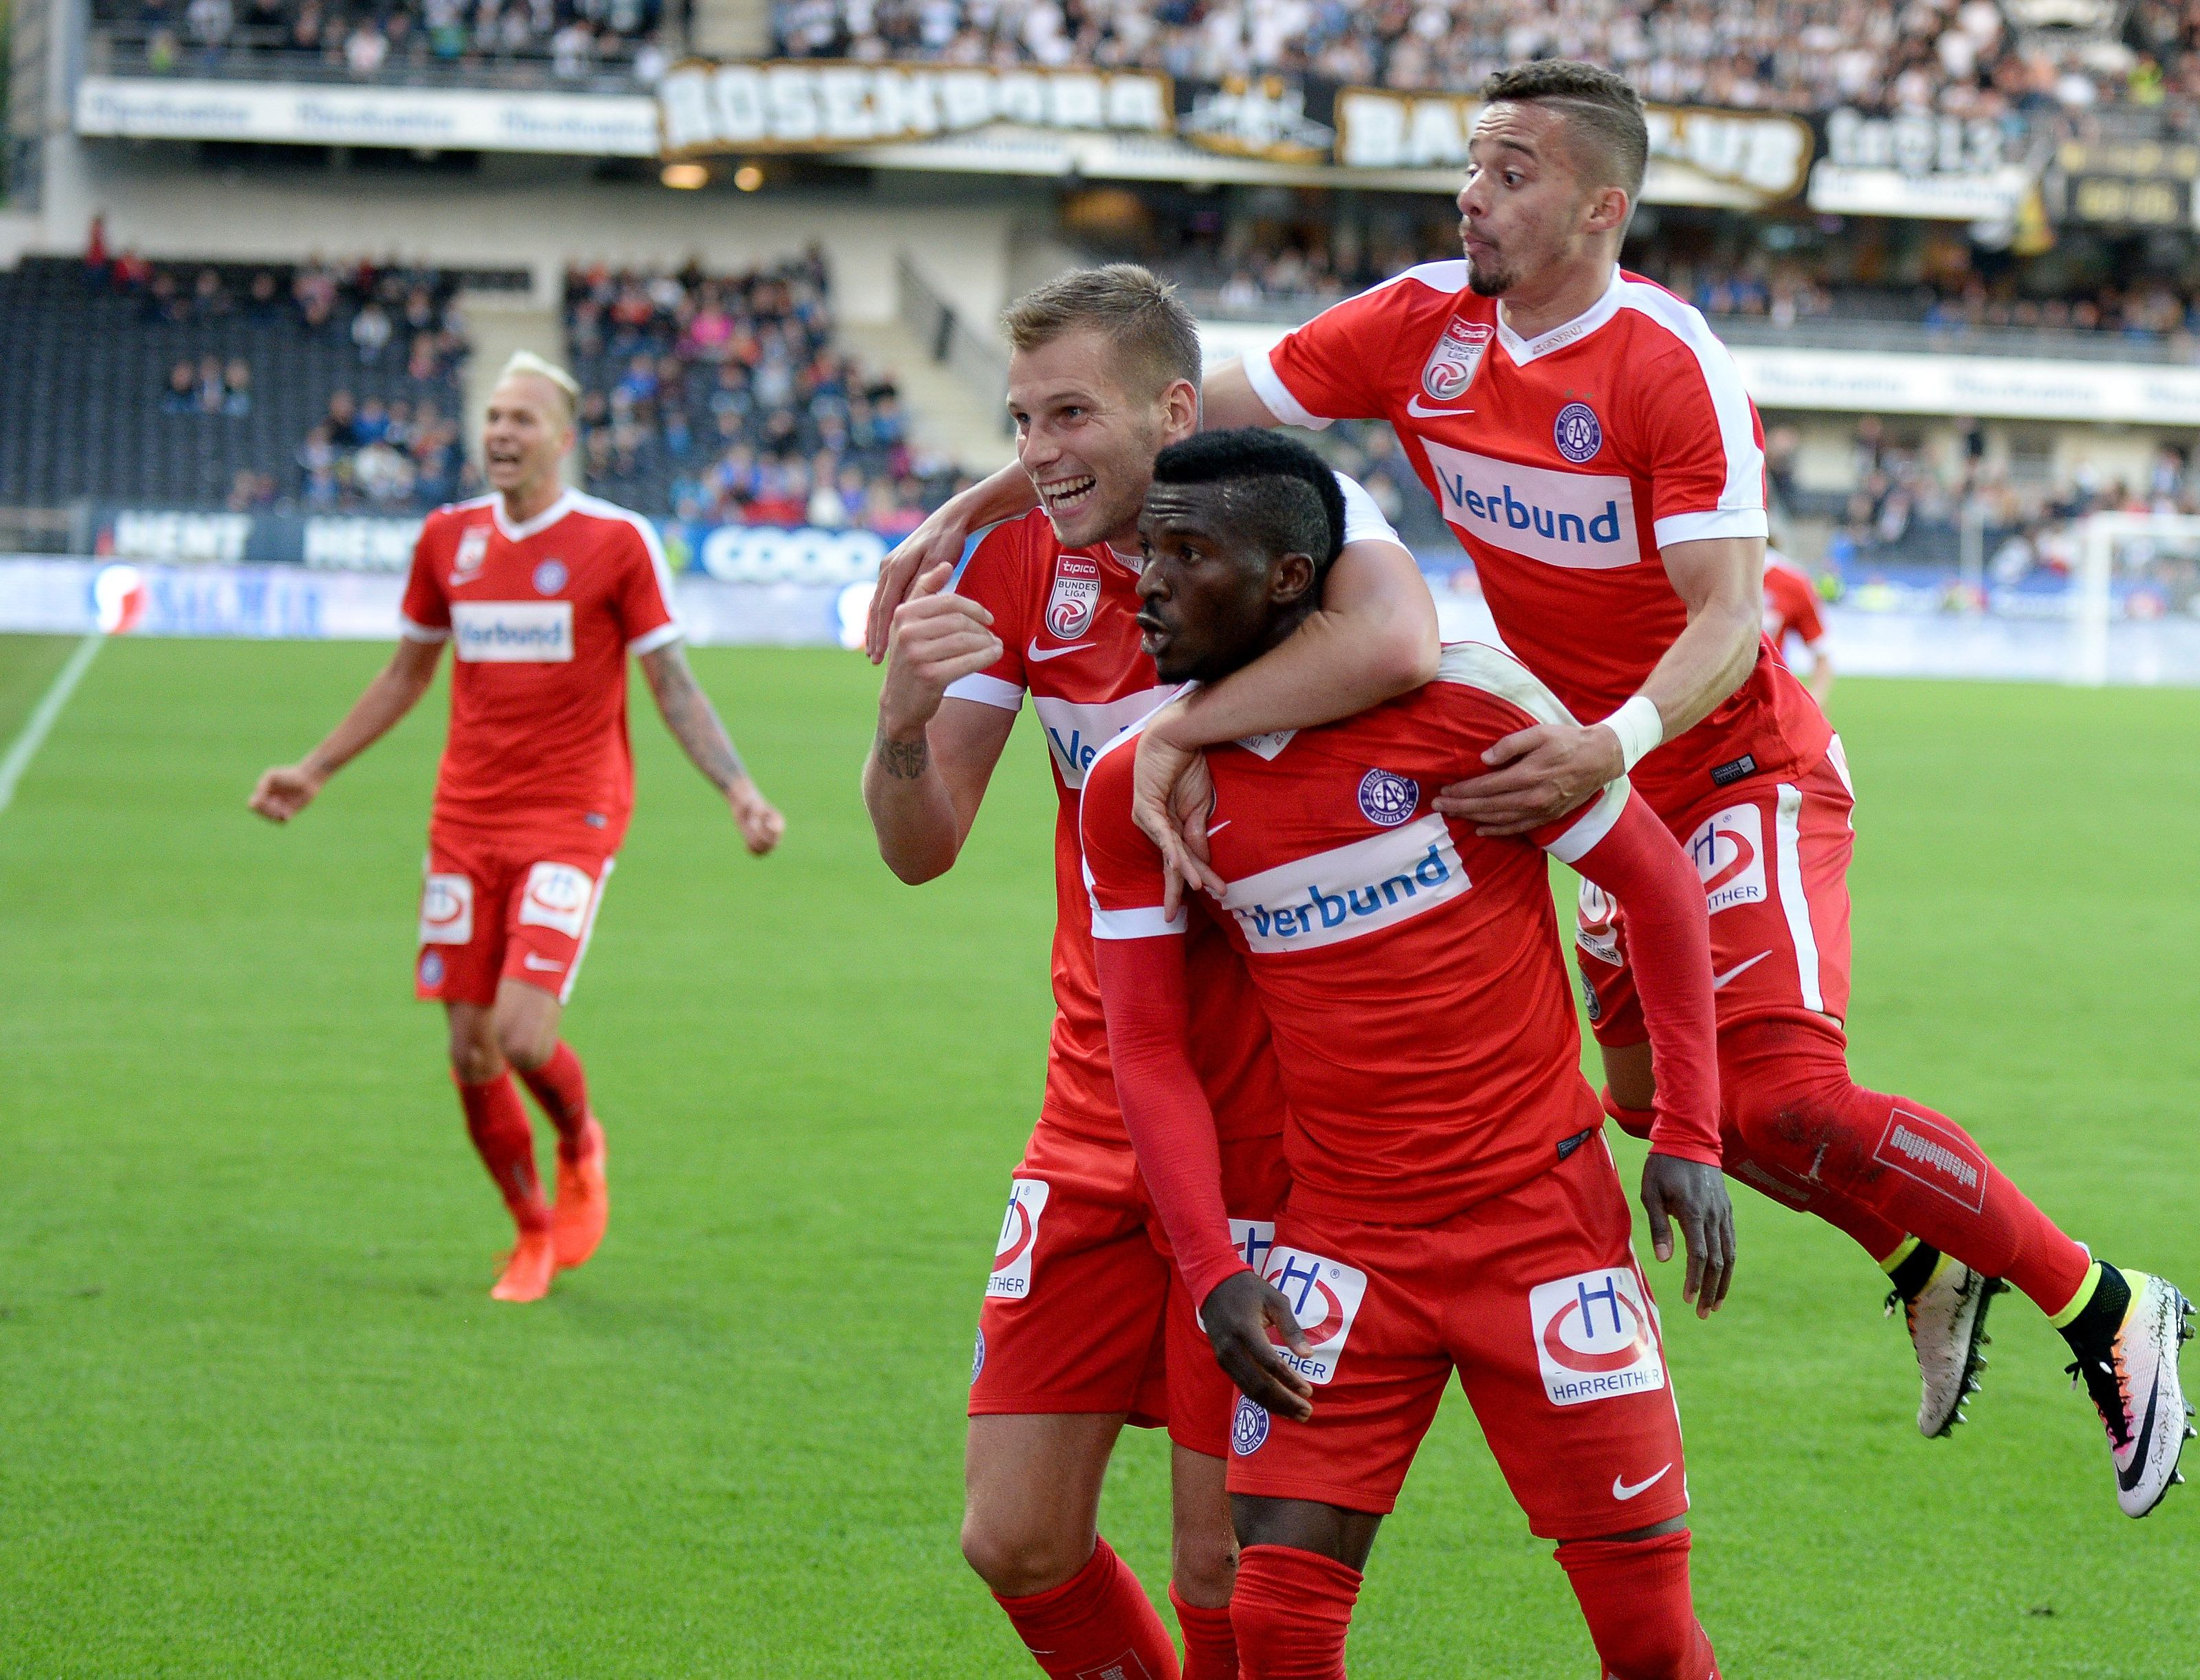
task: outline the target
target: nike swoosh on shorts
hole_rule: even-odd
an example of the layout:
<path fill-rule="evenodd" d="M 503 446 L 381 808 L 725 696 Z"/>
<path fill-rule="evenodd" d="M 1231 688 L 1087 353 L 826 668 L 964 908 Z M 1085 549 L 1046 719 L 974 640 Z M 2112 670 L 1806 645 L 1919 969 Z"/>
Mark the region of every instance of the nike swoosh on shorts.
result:
<path fill-rule="evenodd" d="M 524 955 L 523 961 L 524 968 L 538 971 L 560 971 L 566 966 L 563 963 L 540 959 L 535 953 L 528 952 Z"/>
<path fill-rule="evenodd" d="M 1713 991 L 1723 989 L 1728 984 L 1773 954 L 1767 951 L 1741 963 L 1724 973 L 1715 976 L 1713 981 Z"/>
<path fill-rule="evenodd" d="M 1615 1476 L 1612 1494 L 1615 1500 L 1624 1501 L 1637 1496 L 1660 1481 L 1671 1467 L 1670 1462 L 1644 1480 L 1630 1486 L 1620 1476 Z"/>
<path fill-rule="evenodd" d="M 1042 651 L 1034 639 L 1027 646 L 1026 655 L 1027 660 L 1036 663 L 1042 663 L 1097 645 L 1090 641 Z"/>

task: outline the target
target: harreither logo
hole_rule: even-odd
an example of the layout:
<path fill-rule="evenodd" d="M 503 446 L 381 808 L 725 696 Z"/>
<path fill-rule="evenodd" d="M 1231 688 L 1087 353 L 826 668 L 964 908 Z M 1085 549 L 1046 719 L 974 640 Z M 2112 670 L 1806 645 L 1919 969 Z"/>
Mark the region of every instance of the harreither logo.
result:
<path fill-rule="evenodd" d="M 457 602 L 452 607 L 454 653 L 457 660 L 471 662 L 569 662 L 573 659 L 572 603 L 569 600 Z"/>
<path fill-rule="evenodd" d="M 1446 520 L 1466 535 L 1524 556 L 1570 569 L 1610 569 L 1633 564 L 1641 559 L 1630 480 L 1624 476 L 1553 471 L 1502 461 L 1444 446 L 1424 437 Z"/>
<path fill-rule="evenodd" d="M 1432 814 L 1408 825 L 1230 883 L 1221 902 L 1236 918 L 1253 953 L 1267 954 L 1322 946 L 1379 931 L 1431 910 L 1466 891 L 1470 884 L 1443 817 Z"/>

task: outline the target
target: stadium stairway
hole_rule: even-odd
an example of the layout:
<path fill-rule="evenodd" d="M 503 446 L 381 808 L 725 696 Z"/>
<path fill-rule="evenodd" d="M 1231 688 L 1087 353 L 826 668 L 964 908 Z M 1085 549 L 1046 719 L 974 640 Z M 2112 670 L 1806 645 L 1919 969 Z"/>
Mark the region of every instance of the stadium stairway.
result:
<path fill-rule="evenodd" d="M 982 399 L 964 379 L 933 358 L 932 349 L 901 321 L 857 322 L 843 319 L 836 325 L 835 337 L 869 367 L 890 370 L 894 378 L 916 441 L 980 477 L 990 472 L 1009 460 L 1013 448 L 1003 424 L 1001 392 Z"/>
<path fill-rule="evenodd" d="M 482 426 L 489 397 L 504 366 L 513 354 L 527 349 L 559 366 L 569 360 L 559 313 L 555 306 L 537 302 L 527 293 L 507 291 L 466 291 L 460 297 L 474 350 L 464 378 L 465 442 L 469 459 L 479 463 Z M 576 449 L 565 461 L 565 476 L 569 483 L 579 484 L 580 452 Z"/>

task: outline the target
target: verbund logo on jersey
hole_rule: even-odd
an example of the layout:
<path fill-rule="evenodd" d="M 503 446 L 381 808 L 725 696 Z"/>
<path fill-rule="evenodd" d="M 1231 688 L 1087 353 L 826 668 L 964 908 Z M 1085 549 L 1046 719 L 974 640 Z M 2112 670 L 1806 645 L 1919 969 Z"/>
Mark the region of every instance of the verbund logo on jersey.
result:
<path fill-rule="evenodd" d="M 459 602 L 452 606 L 454 653 L 458 660 L 471 662 L 569 662 L 573 659 L 572 603 L 569 600 L 527 602 Z"/>
<path fill-rule="evenodd" d="M 1641 559 L 1630 480 L 1623 476 L 1559 471 L 1504 462 L 1440 444 L 1424 437 L 1446 520 L 1466 534 L 1490 544 L 1551 565 L 1574 569 L 1612 569 Z"/>
<path fill-rule="evenodd" d="M 1236 918 L 1253 953 L 1267 954 L 1319 947 L 1378 932 L 1435 908 L 1469 889 L 1470 883 L 1443 817 L 1432 814 L 1413 823 L 1364 840 L 1296 861 L 1228 884 L 1221 903 Z"/>

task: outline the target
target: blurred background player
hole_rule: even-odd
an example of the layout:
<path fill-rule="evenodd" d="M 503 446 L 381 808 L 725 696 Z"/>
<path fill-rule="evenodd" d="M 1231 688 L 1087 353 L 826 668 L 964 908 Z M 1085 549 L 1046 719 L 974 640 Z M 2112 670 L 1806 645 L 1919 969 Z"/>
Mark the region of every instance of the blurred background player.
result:
<path fill-rule="evenodd" d="M 1817 591 L 1810 575 L 1776 549 L 1768 547 L 1765 560 L 1764 634 L 1780 658 L 1795 670 L 1788 654 L 1790 640 L 1798 641 L 1813 661 L 1805 682 L 1814 700 L 1823 708 L 1827 705 L 1835 676 Z"/>
<path fill-rule="evenodd" d="M 1486 774 L 1446 790 L 1441 807 L 1490 834 L 1524 833 L 1571 808 L 1624 772 L 1696 858 L 1710 896 L 1730 1170 L 1850 1233 L 1888 1272 L 1920 1358 L 1920 1431 L 1945 1435 L 1975 1380 L 1986 1303 L 2004 1278 L 2033 1300 L 2062 1332 L 2107 1431 L 2121 1508 L 2143 1516 L 2172 1486 L 2187 1427 L 2176 1362 L 2191 1306 L 2169 1282 L 2098 1261 L 2024 1197 L 1955 1121 L 1917 1102 L 1858 1086 L 1846 1065 L 1852 792 L 1839 739 L 1762 635 L 1765 476 L 1761 428 L 1729 354 L 1693 307 L 1618 266 L 1618 253 L 1647 166 L 1647 136 L 1639 96 L 1609 70 L 1554 60 L 1499 73 L 1485 85 L 1459 204 L 1465 260 L 1424 265 L 1337 307 L 1207 382 L 1209 423 L 1328 424 L 1333 418 L 1387 418 L 1472 559 L 1501 635 L 1587 725 L 1542 724 L 1495 745 Z M 1624 905 L 1603 939 L 1581 941 L 1616 1117 L 1644 1123 L 1655 1083 L 1627 974 Z M 1169 715 L 1146 733 L 1175 731 L 1177 748 L 1211 740 Z"/>
<path fill-rule="evenodd" d="M 1229 1680 L 1239 1671 L 1227 1607 L 1236 1566 L 1223 1479 L 1232 1389 L 1203 1347 L 1124 1134 L 1100 1006 L 1076 811 L 1087 768 L 1104 744 L 1166 699 L 1136 625 L 1137 521 L 1158 451 L 1196 430 L 1200 359 L 1196 325 L 1169 288 L 1135 265 L 1063 275 L 1019 300 L 1005 313 L 1019 471 L 1042 507 L 974 536 L 956 570 L 934 565 L 888 619 L 878 727 L 863 787 L 883 858 L 904 881 L 932 880 L 955 864 L 1027 692 L 1045 730 L 1058 797 L 1052 983 L 1056 1003 L 1041 1115 L 1012 1180 L 1009 1206 L 981 1312 L 970 1395 L 962 1547 L 1042 1669 L 1062 1680 L 1176 1675 L 1176 1654 L 1137 1578 L 1096 1531 L 1102 1478 L 1124 1423 L 1168 1425 L 1174 1490 L 1171 1595 L 1184 1631 L 1186 1680 Z M 1297 703 L 1316 719 L 1351 713 L 1423 680 L 1437 653 L 1433 612 L 1409 555 L 1356 487 L 1355 518 Z M 1231 1206 L 1259 1245 L 1282 1200 L 1281 1107 L 1261 1014 L 1212 929 L 1200 945 L 1202 1051 L 1197 1067 L 1223 1127 Z M 1300 660 L 1306 637 L 1263 662 Z"/>
<path fill-rule="evenodd" d="M 750 852 L 762 856 L 779 843 L 784 820 L 756 788 L 682 653 L 664 558 L 652 528 L 636 514 L 565 487 L 559 469 L 574 444 L 576 383 L 564 369 L 525 352 L 513 356 L 489 398 L 482 444 L 490 495 L 430 514 L 413 552 L 395 655 L 335 729 L 300 763 L 265 771 L 249 800 L 254 811 L 280 823 L 302 811 L 333 774 L 393 727 L 427 690 L 446 641 L 454 647 L 451 722 L 432 807 L 415 995 L 445 1003 L 453 1073 L 471 1139 L 514 1218 L 518 1239 L 491 1295 L 500 1301 L 532 1302 L 547 1293 L 556 1270 L 585 1262 L 602 1238 L 608 1210 L 604 1133 L 588 1103 L 582 1063 L 559 1032 L 631 810 L 633 780 L 626 717 L 626 656 L 637 655 L 669 729 L 698 768 L 725 797 Z M 547 1203 L 538 1180 L 531 1127 L 510 1074 L 515 1068 L 559 1135 L 557 1201 Z"/>
<path fill-rule="evenodd" d="M 1243 1675 L 1342 1680 L 1346 1630 L 1368 1552 L 1455 1369 L 1532 1531 L 1555 1541 L 1607 1674 L 1628 1680 L 1701 1680 L 1716 1670 L 1689 1592 L 1682 1449 L 1647 1282 L 1634 1261 L 1630 1212 L 1586 1082 L 1545 852 L 1634 904 L 1643 932 L 1645 1005 L 1664 1078 L 1641 1194 L 1661 1260 L 1680 1224 L 1689 1251 L 1686 1294 L 1706 1316 L 1726 1291 L 1734 1255 L 1731 1209 L 1721 1176 L 1716 1044 L 1706 906 L 1686 855 L 1624 781 L 1530 835 L 1487 839 L 1433 810 L 1434 792 L 1494 741 L 1565 711 L 1515 660 L 1482 644 L 1447 647 L 1436 682 L 1354 717 L 1211 752 L 1214 896 L 1270 1021 L 1290 1114 L 1291 1198 L 1257 1271 L 1236 1245 L 1220 1189 L 1214 1126 L 1188 1068 L 1201 1030 L 1161 855 L 1134 824 L 1130 741 L 1104 748 L 1086 784 L 1082 816 L 1103 994 L 1124 1116 L 1202 1324 L 1241 1388 L 1229 1484 L 1243 1556 L 1233 1611 Z M 1165 679 L 1214 682 L 1286 636 L 1317 603 L 1342 515 L 1330 471 L 1307 447 L 1258 431 L 1210 433 L 1163 452 L 1141 521 L 1140 627 Z"/>

